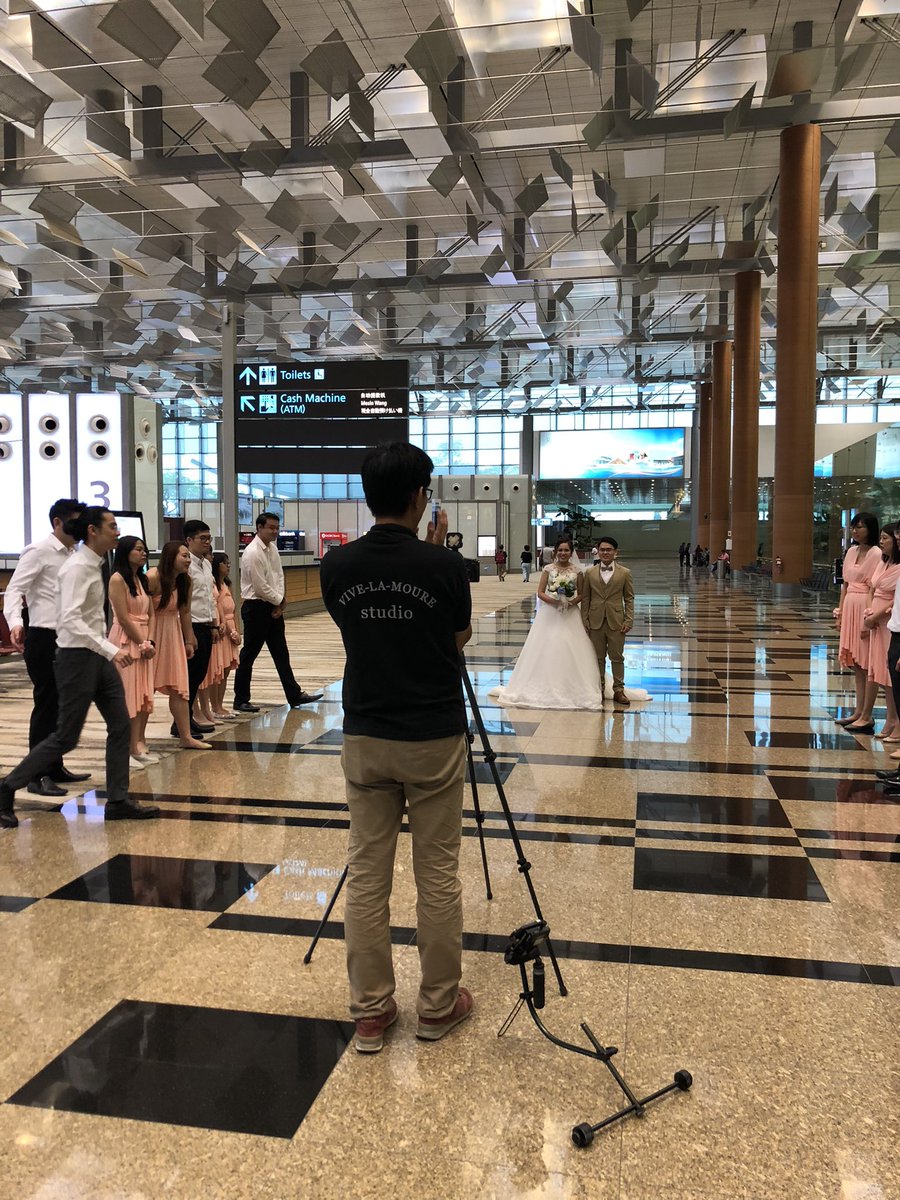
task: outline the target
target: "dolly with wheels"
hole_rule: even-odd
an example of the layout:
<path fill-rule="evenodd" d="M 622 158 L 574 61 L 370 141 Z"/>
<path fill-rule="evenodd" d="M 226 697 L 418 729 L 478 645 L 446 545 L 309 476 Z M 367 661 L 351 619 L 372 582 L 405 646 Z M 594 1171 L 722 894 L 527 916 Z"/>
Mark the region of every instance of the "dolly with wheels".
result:
<path fill-rule="evenodd" d="M 550 936 L 546 922 L 537 921 L 514 930 L 504 955 L 506 962 L 519 967 L 523 987 L 518 1001 L 498 1032 L 498 1036 L 503 1036 L 524 1004 L 540 1032 L 551 1042 L 561 1048 L 603 1062 L 628 1101 L 626 1106 L 595 1124 L 584 1122 L 573 1127 L 571 1137 L 575 1146 L 585 1148 L 591 1145 L 597 1132 L 632 1114 L 639 1118 L 644 1117 L 648 1105 L 672 1091 L 689 1091 L 694 1081 L 688 1070 L 677 1070 L 672 1082 L 639 1100 L 612 1060 L 619 1050 L 616 1046 L 605 1046 L 597 1038 L 585 1021 L 580 1026 L 590 1044 L 590 1048 L 567 1042 L 555 1036 L 544 1024 L 538 1012 L 545 1006 L 545 972 L 540 950 Z M 528 961 L 533 963 L 532 983 L 529 987 L 526 968 Z"/>

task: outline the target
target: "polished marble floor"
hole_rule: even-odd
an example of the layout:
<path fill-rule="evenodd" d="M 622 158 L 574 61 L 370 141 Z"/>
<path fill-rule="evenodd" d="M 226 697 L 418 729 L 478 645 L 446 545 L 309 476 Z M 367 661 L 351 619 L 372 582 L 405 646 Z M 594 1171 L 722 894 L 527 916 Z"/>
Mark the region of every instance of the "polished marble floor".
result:
<path fill-rule="evenodd" d="M 323 614 L 291 621 L 291 645 L 304 662 L 303 682 L 327 685 L 325 699 L 311 710 L 287 711 L 264 670 L 256 697 L 269 703 L 255 719 L 221 727 L 210 754 L 172 753 L 131 779 L 134 794 L 155 796 L 164 819 L 131 827 L 102 823 L 102 791 L 71 797 L 58 815 L 20 801 L 20 829 L 0 835 L 0 987 L 5 1036 L 0 1047 L 0 1198 L 28 1200 L 241 1200 L 245 1197 L 354 1198 L 700 1198 L 890 1200 L 900 1196 L 900 799 L 873 778 L 887 756 L 875 739 L 845 734 L 833 722 L 850 701 L 851 678 L 838 668 L 836 638 L 824 607 L 779 601 L 660 562 L 634 563 L 638 619 L 627 648 L 628 680 L 653 696 L 627 711 L 568 713 L 499 709 L 487 693 L 507 677 L 528 631 L 534 599 L 518 579 L 484 579 L 474 590 L 477 620 L 467 659 L 501 780 L 570 995 L 559 998 L 548 966 L 546 1023 L 561 1036 L 581 1041 L 580 1021 L 620 1048 L 618 1061 L 643 1093 L 690 1069 L 695 1085 L 576 1149 L 571 1126 L 603 1118 L 619 1097 L 601 1065 L 551 1047 L 522 1013 L 502 1039 L 496 1034 L 519 994 L 518 974 L 502 960 L 508 933 L 534 915 L 493 777 L 477 740 L 464 820 L 465 981 L 477 998 L 473 1021 L 433 1046 L 414 1039 L 415 905 L 408 837 L 401 837 L 391 914 L 401 1016 L 380 1057 L 355 1054 L 347 1019 L 340 897 L 309 965 L 302 960 L 343 869 L 347 832 L 341 775 L 340 647 Z M 0 758 L 11 761 L 28 712 L 22 679 L 6 666 Z M 93 724 L 74 762 L 95 766 L 101 731 Z M 477 814 L 481 813 L 493 900 L 486 900 Z"/>

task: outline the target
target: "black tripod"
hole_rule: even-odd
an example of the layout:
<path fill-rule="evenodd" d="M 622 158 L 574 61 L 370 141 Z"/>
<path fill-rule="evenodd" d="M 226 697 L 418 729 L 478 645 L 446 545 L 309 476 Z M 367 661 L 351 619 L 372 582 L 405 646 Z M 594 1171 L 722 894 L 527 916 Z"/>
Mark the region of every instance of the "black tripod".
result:
<path fill-rule="evenodd" d="M 460 654 L 461 676 L 467 700 L 481 744 L 483 760 L 488 765 L 514 847 L 519 872 L 523 875 L 537 921 L 546 925 L 531 877 L 531 864 L 526 858 L 503 787 L 496 763 L 496 754 L 491 745 L 468 672 L 464 656 Z M 485 817 L 480 805 L 473 749 L 475 735 L 470 731 L 468 735 L 467 758 L 475 821 L 479 839 L 487 901 L 493 899 L 483 828 Z M 308 965 L 347 877 L 349 866 L 345 866 L 302 962 Z M 545 938 L 547 953 L 551 961 L 561 997 L 568 994 L 552 944 Z"/>
<path fill-rule="evenodd" d="M 545 971 L 540 954 L 541 946 L 547 944 L 549 954 L 549 929 L 545 922 L 539 921 L 519 928 L 512 933 L 504 956 L 506 962 L 520 967 L 522 989 L 518 1001 L 498 1032 L 498 1037 L 505 1035 L 524 1003 L 539 1030 L 551 1043 L 564 1049 L 603 1062 L 629 1103 L 623 1108 L 595 1124 L 585 1122 L 575 1126 L 571 1134 L 573 1143 L 580 1148 L 590 1146 L 597 1132 L 631 1114 L 642 1118 L 649 1104 L 674 1090 L 687 1091 L 692 1085 L 692 1075 L 686 1070 L 677 1070 L 671 1083 L 641 1099 L 637 1097 L 612 1060 L 619 1050 L 614 1046 L 603 1046 L 585 1021 L 579 1024 L 591 1045 L 591 1049 L 564 1041 L 549 1031 L 538 1014 L 545 1004 Z M 526 969 L 527 962 L 533 962 L 532 984 L 529 988 Z"/>

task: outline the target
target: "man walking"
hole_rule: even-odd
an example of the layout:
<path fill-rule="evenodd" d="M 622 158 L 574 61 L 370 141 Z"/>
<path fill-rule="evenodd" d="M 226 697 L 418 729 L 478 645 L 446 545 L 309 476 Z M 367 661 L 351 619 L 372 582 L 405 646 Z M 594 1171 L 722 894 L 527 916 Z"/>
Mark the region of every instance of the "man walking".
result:
<path fill-rule="evenodd" d="M 75 540 L 84 542 L 77 552 L 70 556 L 59 572 L 56 669 L 59 709 L 57 729 L 39 744 L 0 784 L 0 828 L 14 828 L 19 824 L 14 811 L 14 792 L 36 777 L 41 777 L 78 743 L 91 703 L 96 705 L 107 725 L 105 820 L 157 817 L 160 809 L 135 803 L 128 798 L 130 725 L 123 687 L 117 666 L 127 667 L 132 661 L 127 649 L 120 649 L 106 638 L 104 614 L 104 591 L 101 569 L 106 554 L 117 546 L 118 528 L 112 513 L 95 505 L 83 509 L 72 530 Z"/>
<path fill-rule="evenodd" d="M 495 563 L 497 567 L 497 571 L 500 582 L 504 582 L 506 577 L 507 561 L 508 556 L 503 545 L 500 544 L 495 554 Z"/>
<path fill-rule="evenodd" d="M 234 710 L 242 712 L 258 712 L 259 708 L 251 703 L 251 685 L 253 665 L 264 644 L 269 649 L 288 703 L 293 708 L 321 700 L 322 693 L 308 694 L 295 679 L 291 665 L 286 639 L 284 616 L 285 591 L 283 570 L 277 546 L 280 523 L 277 515 L 265 512 L 256 518 L 256 535 L 241 555 L 241 615 L 244 639 L 234 683 Z"/>
<path fill-rule="evenodd" d="M 417 1037 L 436 1041 L 469 1016 L 473 1003 L 471 993 L 461 985 L 462 911 L 459 863 L 467 720 L 461 685 L 459 653 L 471 636 L 471 601 L 464 559 L 443 546 L 448 520 L 442 511 L 421 543 L 416 532 L 431 496 L 432 459 L 409 443 L 394 443 L 371 450 L 362 465 L 363 492 L 376 524 L 363 538 L 330 551 L 322 563 L 322 591 L 327 609 L 340 630 L 347 657 L 343 686 L 344 742 L 342 759 L 350 821 L 345 927 L 351 1015 L 355 1020 L 357 1050 L 366 1054 L 381 1051 L 385 1030 L 398 1019 L 388 917 L 397 837 L 407 808 L 417 892 L 417 947 L 420 959 Z"/>
<path fill-rule="evenodd" d="M 29 749 L 33 749 L 55 730 L 58 713 L 58 697 L 54 668 L 57 639 L 56 631 L 58 579 L 61 568 L 73 551 L 74 541 L 71 524 L 86 507 L 77 499 L 60 499 L 55 502 L 48 513 L 53 532 L 44 539 L 25 547 L 7 588 L 4 600 L 4 611 L 10 630 L 12 644 L 23 653 L 27 672 L 32 683 L 34 704 L 29 727 Z M 61 759 L 51 764 L 45 774 L 28 782 L 27 789 L 32 794 L 48 797 L 62 797 L 68 793 L 60 784 L 85 782 L 91 773 L 76 773 L 67 769 Z M 27 604 L 29 624 L 26 632 L 21 611 Z"/>
<path fill-rule="evenodd" d="M 533 560 L 533 556 L 530 549 L 530 545 L 526 544 L 520 554 L 520 564 L 524 583 L 529 583 Z"/>
<path fill-rule="evenodd" d="M 630 703 L 625 693 L 624 678 L 624 653 L 625 637 L 632 627 L 634 618 L 634 590 L 631 572 L 616 562 L 618 543 L 613 537 L 603 537 L 598 544 L 599 562 L 584 574 L 581 610 L 583 623 L 595 649 L 603 677 L 608 654 L 612 673 L 614 703 L 627 707 Z"/>
<path fill-rule="evenodd" d="M 195 719 L 194 708 L 198 692 L 207 673 L 213 647 L 219 636 L 219 617 L 213 590 L 214 584 L 210 560 L 212 539 L 210 527 L 200 519 L 186 521 L 183 530 L 184 541 L 190 553 L 191 603 L 190 610 L 194 652 L 188 660 L 188 707 L 192 737 L 198 738 L 215 730 L 215 725 L 202 724 Z M 174 723 L 170 731 L 174 737 L 180 736 Z"/>

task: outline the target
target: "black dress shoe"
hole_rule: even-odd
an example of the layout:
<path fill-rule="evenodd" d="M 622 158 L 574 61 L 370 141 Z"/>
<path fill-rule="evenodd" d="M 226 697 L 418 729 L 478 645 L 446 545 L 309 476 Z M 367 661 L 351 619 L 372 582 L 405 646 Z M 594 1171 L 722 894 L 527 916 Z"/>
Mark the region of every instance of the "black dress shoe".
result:
<path fill-rule="evenodd" d="M 49 775 L 45 775 L 36 780 L 29 782 L 27 786 L 27 791 L 32 794 L 47 797 L 62 797 L 68 794 L 64 788 L 58 786 Z"/>
<path fill-rule="evenodd" d="M 0 785 L 0 828 L 14 828 L 18 826 L 18 820 L 13 810 L 14 798 L 14 792 L 10 789 L 4 786 Z"/>
<path fill-rule="evenodd" d="M 214 732 L 217 726 L 213 725 L 199 724 L 192 722 L 190 728 L 192 735 L 197 736 Z"/>
<path fill-rule="evenodd" d="M 259 707 L 247 702 L 245 703 L 235 703 L 233 706 L 233 711 L 247 713 L 257 713 L 260 711 Z"/>
<path fill-rule="evenodd" d="M 49 778 L 54 782 L 59 784 L 64 783 L 78 783 L 86 781 L 91 778 L 91 773 L 87 772 L 72 772 L 63 766 L 60 770 L 50 773 Z"/>
<path fill-rule="evenodd" d="M 893 783 L 900 783 L 900 769 L 895 768 L 887 770 L 883 769 L 875 771 L 875 776 L 880 780 Z"/>
<path fill-rule="evenodd" d="M 104 810 L 104 821 L 121 820 L 149 819 L 158 817 L 160 812 L 157 806 L 143 805 L 130 801 L 107 803 Z"/>
<path fill-rule="evenodd" d="M 290 708 L 297 708 L 317 701 L 323 699 L 323 693 L 311 694 L 304 691 L 290 703 Z"/>

